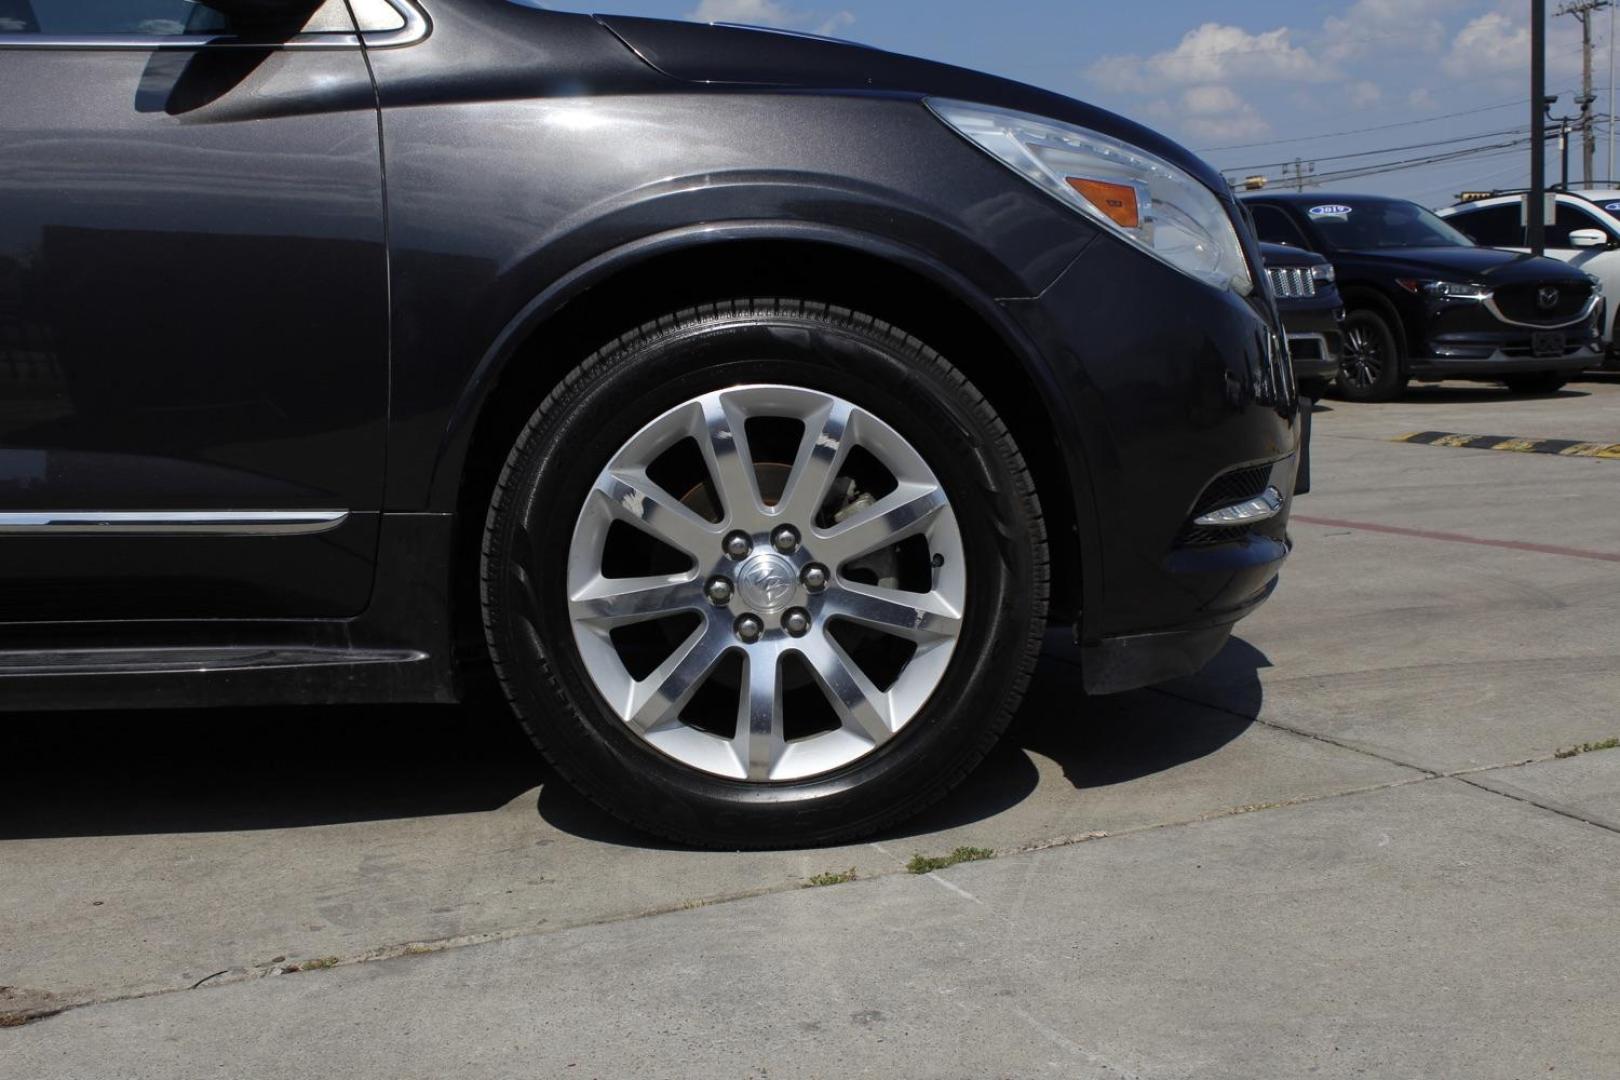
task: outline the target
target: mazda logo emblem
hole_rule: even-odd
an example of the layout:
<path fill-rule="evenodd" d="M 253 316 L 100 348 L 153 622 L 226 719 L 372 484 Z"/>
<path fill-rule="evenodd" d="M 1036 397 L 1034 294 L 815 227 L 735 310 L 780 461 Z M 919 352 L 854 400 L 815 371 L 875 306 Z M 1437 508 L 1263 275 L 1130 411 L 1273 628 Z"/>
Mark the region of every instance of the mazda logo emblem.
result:
<path fill-rule="evenodd" d="M 1540 288 L 1538 295 L 1538 305 L 1541 310 L 1550 311 L 1557 307 L 1561 298 L 1560 290 L 1552 285 Z"/>

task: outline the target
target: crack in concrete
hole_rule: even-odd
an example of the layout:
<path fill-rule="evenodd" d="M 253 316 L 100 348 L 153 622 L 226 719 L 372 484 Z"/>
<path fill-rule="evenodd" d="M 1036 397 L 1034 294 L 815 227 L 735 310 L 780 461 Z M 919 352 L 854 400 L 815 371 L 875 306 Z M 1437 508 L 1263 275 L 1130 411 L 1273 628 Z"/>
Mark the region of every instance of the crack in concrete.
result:
<path fill-rule="evenodd" d="M 1522 761 L 1449 772 L 1433 770 L 1322 735 L 1179 694 L 1162 686 L 1150 690 L 1184 703 L 1210 709 L 1301 738 L 1313 740 L 1420 774 L 1412 777 L 1347 790 L 1308 795 L 1268 803 L 1224 808 L 1190 818 L 1155 823 L 1113 832 L 1098 831 L 1036 840 L 997 852 L 994 860 L 1169 829 L 1180 828 L 1242 815 L 1288 809 L 1324 801 L 1367 794 L 1444 779 L 1454 779 L 1485 792 L 1519 802 L 1610 832 L 1620 832 L 1612 825 L 1525 795 L 1497 790 L 1471 780 L 1470 776 L 1556 759 L 1556 752 Z M 606 926 L 761 897 L 799 891 L 802 886 L 793 883 L 682 901 L 630 913 L 555 923 L 530 924 L 490 932 L 380 947 L 323 965 L 322 970 L 440 953 L 458 949 L 597 926 Z M 202 988 L 232 985 L 300 973 L 277 970 L 284 965 L 263 965 L 253 968 L 226 968 L 188 987 L 180 986 L 52 1003 L 52 1009 L 31 1014 L 0 1014 L 0 1022 L 13 1026 L 40 1021 L 78 1009 L 188 992 Z M 845 887 L 908 874 L 898 863 L 895 868 L 849 883 Z M 928 875 L 941 885 L 983 903 L 933 873 Z M 892 857 L 878 842 L 868 845 Z"/>

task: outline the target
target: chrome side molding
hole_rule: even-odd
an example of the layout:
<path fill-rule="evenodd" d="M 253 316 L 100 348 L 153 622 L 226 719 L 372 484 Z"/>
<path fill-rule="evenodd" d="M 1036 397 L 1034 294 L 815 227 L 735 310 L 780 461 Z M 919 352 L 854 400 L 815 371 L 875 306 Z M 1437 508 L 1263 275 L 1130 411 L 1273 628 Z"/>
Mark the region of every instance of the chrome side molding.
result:
<path fill-rule="evenodd" d="M 337 528 L 349 518 L 349 511 L 331 511 L 0 511 L 0 536 L 25 535 L 39 537 L 72 536 L 275 536 L 320 534 Z"/>

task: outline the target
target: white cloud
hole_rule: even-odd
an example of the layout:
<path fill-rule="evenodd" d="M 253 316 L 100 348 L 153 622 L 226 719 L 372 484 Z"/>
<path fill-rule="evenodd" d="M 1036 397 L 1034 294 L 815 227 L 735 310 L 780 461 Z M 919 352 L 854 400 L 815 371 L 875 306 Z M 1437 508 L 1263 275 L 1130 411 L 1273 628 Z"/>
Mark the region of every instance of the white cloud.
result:
<path fill-rule="evenodd" d="M 1357 0 L 1340 16 L 1330 16 L 1323 23 L 1321 51 L 1331 61 L 1342 61 L 1371 52 L 1404 51 L 1438 52 L 1445 44 L 1446 36 L 1445 26 L 1439 16 L 1459 6 L 1460 0 Z"/>
<path fill-rule="evenodd" d="M 1472 20 L 1458 32 L 1442 65 L 1443 71 L 1455 77 L 1474 77 L 1528 70 L 1530 55 L 1530 34 L 1528 25 L 1518 25 L 1509 16 L 1496 12 L 1491 12 Z"/>
<path fill-rule="evenodd" d="M 1229 86 L 1216 83 L 1189 87 L 1180 97 L 1181 117 L 1187 132 L 1202 138 L 1221 139 L 1249 137 L 1269 132 L 1270 126 L 1254 107 Z"/>
<path fill-rule="evenodd" d="M 1096 83 L 1118 91 L 1146 92 L 1166 84 L 1212 84 L 1241 78 L 1307 82 L 1326 81 L 1337 77 L 1333 71 L 1290 40 L 1291 31 L 1285 27 L 1253 35 L 1239 27 L 1210 22 L 1189 31 L 1175 48 L 1146 57 L 1122 55 L 1106 56 L 1092 65 L 1087 74 Z"/>
<path fill-rule="evenodd" d="M 12 31 L 17 32 L 28 31 L 30 24 L 26 21 L 19 18 L 7 17 L 0 17 L 0 31 Z"/>
<path fill-rule="evenodd" d="M 1407 98 L 1407 104 L 1410 109 L 1420 111 L 1432 111 L 1439 107 L 1439 103 L 1432 93 L 1428 88 L 1420 87 L 1410 92 Z"/>
<path fill-rule="evenodd" d="M 1376 83 L 1368 81 L 1362 81 L 1353 84 L 1349 89 L 1349 103 L 1356 108 L 1367 108 L 1379 104 L 1383 98 L 1382 88 Z"/>
<path fill-rule="evenodd" d="M 701 22 L 730 22 L 808 31 L 832 36 L 857 21 L 854 14 L 844 9 L 828 14 L 822 12 L 798 10 L 776 0 L 700 0 L 698 7 L 686 15 L 688 19 Z"/>

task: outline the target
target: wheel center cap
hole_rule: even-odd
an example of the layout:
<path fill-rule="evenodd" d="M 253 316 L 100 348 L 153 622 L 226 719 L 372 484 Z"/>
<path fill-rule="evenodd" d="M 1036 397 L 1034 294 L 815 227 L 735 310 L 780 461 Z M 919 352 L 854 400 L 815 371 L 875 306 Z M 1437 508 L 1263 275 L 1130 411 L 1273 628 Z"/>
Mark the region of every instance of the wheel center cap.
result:
<path fill-rule="evenodd" d="M 794 567 L 787 559 L 779 555 L 766 553 L 753 556 L 744 563 L 737 576 L 738 594 L 749 609 L 764 613 L 776 613 L 786 608 L 795 596 L 798 584 Z"/>

